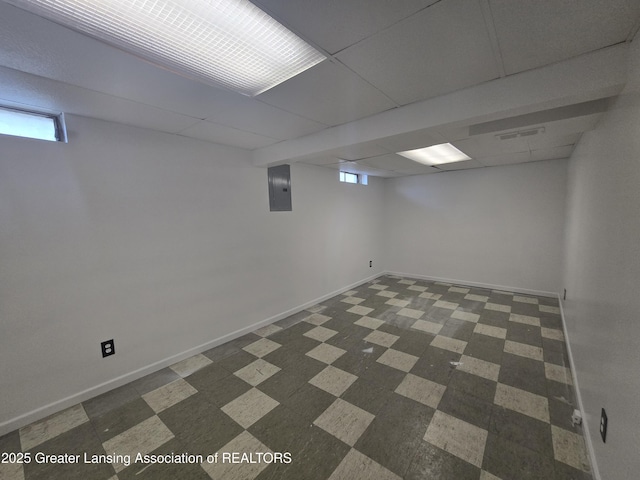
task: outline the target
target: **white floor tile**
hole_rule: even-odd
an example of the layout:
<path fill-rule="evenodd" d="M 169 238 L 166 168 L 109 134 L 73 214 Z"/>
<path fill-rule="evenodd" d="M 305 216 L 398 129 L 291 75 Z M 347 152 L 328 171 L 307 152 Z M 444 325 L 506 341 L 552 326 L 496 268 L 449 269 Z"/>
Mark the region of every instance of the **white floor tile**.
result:
<path fill-rule="evenodd" d="M 552 434 L 552 440 L 555 459 L 585 472 L 590 472 L 589 462 L 583 437 L 577 434 L 558 427 L 554 425 L 551 426 Z"/>
<path fill-rule="evenodd" d="M 281 345 L 266 338 L 261 338 L 261 339 L 253 343 L 243 347 L 243 350 L 255 356 L 260 358 L 272 352 L 281 347 Z"/>
<path fill-rule="evenodd" d="M 398 336 L 390 334 L 376 330 L 374 330 L 368 335 L 362 339 L 366 342 L 373 343 L 388 348 L 392 346 L 399 338 Z"/>
<path fill-rule="evenodd" d="M 383 353 L 377 360 L 377 362 L 391 367 L 405 372 L 409 372 L 418 360 L 418 357 L 399 351 L 390 348 Z"/>
<path fill-rule="evenodd" d="M 316 425 L 347 444 L 353 446 L 375 417 L 370 413 L 339 398 L 313 422 Z"/>
<path fill-rule="evenodd" d="M 474 333 L 477 333 L 502 339 L 506 339 L 507 330 L 503 328 L 477 323 L 474 329 Z"/>
<path fill-rule="evenodd" d="M 248 428 L 280 404 L 277 401 L 257 389 L 253 388 L 244 394 L 222 407 L 221 410 L 244 428 Z"/>
<path fill-rule="evenodd" d="M 469 423 L 446 414 L 440 411 L 436 411 L 427 429 L 424 440 L 448 452 L 477 467 L 481 467 L 484 453 L 485 446 L 488 435 L 487 431 Z"/>
<path fill-rule="evenodd" d="M 202 467 L 212 479 L 237 480 L 252 480 L 260 474 L 269 464 L 265 462 L 256 461 L 252 462 L 233 463 L 220 461 L 216 463 L 211 463 L 205 462 L 201 464 Z M 247 431 L 246 430 L 220 449 L 221 452 L 237 453 L 251 455 L 255 456 L 256 453 L 262 453 L 273 452 L 267 446 L 262 443 Z M 257 458 L 250 458 L 257 461 Z"/>
<path fill-rule="evenodd" d="M 176 380 L 143 395 L 142 397 L 149 406 L 153 409 L 156 414 L 184 400 L 197 392 L 197 390 L 184 380 L 181 378 Z"/>
<path fill-rule="evenodd" d="M 384 480 L 401 480 L 403 479 L 355 449 L 352 448 L 329 478 L 329 480 L 369 479 Z"/>
<path fill-rule="evenodd" d="M 535 394 L 513 387 L 504 384 L 498 383 L 494 399 L 495 404 L 537 419 L 550 424 L 548 401 L 546 397 Z"/>
<path fill-rule="evenodd" d="M 358 378 L 354 375 L 329 365 L 309 381 L 309 383 L 337 397 L 341 396 Z"/>
<path fill-rule="evenodd" d="M 36 446 L 41 444 L 86 422 L 89 420 L 82 405 L 78 404 L 60 412 L 21 428 L 19 432 L 23 452 L 29 450 Z"/>
<path fill-rule="evenodd" d="M 332 337 L 338 333 L 337 331 L 320 326 L 318 326 L 303 334 L 305 336 L 319 341 L 324 342 Z"/>
<path fill-rule="evenodd" d="M 234 375 L 255 387 L 281 370 L 280 368 L 262 359 L 257 359 L 257 360 L 235 372 Z"/>
<path fill-rule="evenodd" d="M 193 356 L 172 365 L 170 367 L 173 371 L 179 375 L 184 378 L 194 373 L 204 367 L 205 367 L 213 362 L 208 358 L 201 354 Z"/>
<path fill-rule="evenodd" d="M 331 364 L 346 352 L 346 351 L 337 347 L 324 343 L 322 343 L 306 353 L 306 355 L 327 364 Z"/>
<path fill-rule="evenodd" d="M 169 430 L 159 417 L 153 416 L 109 440 L 103 443 L 104 450 L 110 454 L 121 455 L 129 455 L 132 459 L 139 453 L 145 455 L 155 450 L 174 437 L 173 433 Z M 114 468 L 117 473 L 125 469 L 127 465 L 119 463 L 113 463 Z"/>
<path fill-rule="evenodd" d="M 435 409 L 438 405 L 446 389 L 446 387 L 437 383 L 408 373 L 395 391 L 397 393 Z"/>
<path fill-rule="evenodd" d="M 543 361 L 543 350 L 542 348 L 508 340 L 506 340 L 504 347 L 504 352 L 539 361 Z"/>

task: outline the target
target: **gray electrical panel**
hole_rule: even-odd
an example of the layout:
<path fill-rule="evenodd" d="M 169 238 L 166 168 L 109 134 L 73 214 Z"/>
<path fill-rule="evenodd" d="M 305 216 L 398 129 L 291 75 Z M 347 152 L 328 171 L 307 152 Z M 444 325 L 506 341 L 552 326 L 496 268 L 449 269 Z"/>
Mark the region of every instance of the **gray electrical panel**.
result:
<path fill-rule="evenodd" d="M 290 165 L 279 165 L 281 166 L 269 167 L 268 170 L 269 202 L 271 211 L 292 211 L 291 190 Z"/>

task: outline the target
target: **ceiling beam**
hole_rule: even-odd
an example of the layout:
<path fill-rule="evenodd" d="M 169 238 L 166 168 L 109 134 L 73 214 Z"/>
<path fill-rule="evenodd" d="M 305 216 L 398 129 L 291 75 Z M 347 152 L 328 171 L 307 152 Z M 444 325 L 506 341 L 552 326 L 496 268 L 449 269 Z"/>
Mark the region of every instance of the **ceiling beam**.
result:
<path fill-rule="evenodd" d="M 333 149 L 355 145 L 401 134 L 453 124 L 465 125 L 489 121 L 616 95 L 621 91 L 626 81 L 628 44 L 624 43 L 593 52 L 562 62 L 498 79 L 441 96 L 390 110 L 302 137 L 257 149 L 252 152 L 254 165 L 265 167 L 271 165 L 296 162 L 298 158 L 322 154 Z"/>

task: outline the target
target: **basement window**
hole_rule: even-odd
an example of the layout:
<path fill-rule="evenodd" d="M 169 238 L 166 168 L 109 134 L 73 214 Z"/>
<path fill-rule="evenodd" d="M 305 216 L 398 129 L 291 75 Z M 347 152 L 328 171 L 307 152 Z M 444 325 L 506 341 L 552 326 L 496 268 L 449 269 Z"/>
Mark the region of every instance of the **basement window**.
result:
<path fill-rule="evenodd" d="M 339 176 L 340 182 L 355 184 L 359 184 L 366 185 L 368 184 L 368 175 L 362 174 L 358 174 L 341 171 Z"/>
<path fill-rule="evenodd" d="M 4 107 L 0 107 L 0 134 L 44 140 L 58 142 L 67 142 L 63 114 L 57 115 L 16 109 Z"/>

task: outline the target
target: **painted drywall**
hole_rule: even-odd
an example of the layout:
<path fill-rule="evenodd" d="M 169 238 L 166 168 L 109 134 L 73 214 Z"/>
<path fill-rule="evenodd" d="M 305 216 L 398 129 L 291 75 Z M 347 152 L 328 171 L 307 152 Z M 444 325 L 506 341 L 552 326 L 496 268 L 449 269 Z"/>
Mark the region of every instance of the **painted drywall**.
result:
<path fill-rule="evenodd" d="M 420 276 L 447 279 L 463 283 L 498 286 L 515 290 L 542 293 L 556 292 L 560 281 L 564 226 L 566 179 L 566 159 L 398 178 L 389 180 L 385 186 L 385 254 L 387 270 Z"/>
<path fill-rule="evenodd" d="M 71 115 L 68 119 L 69 144 L 62 144 L 1 136 L 0 144 L 0 428 L 16 427 L 16 418 L 277 315 L 381 272 L 380 234 L 383 193 L 382 180 L 371 178 L 368 186 L 340 184 L 337 170 L 305 165 L 291 166 L 293 212 L 269 212 L 266 169 L 251 166 L 249 152 L 181 137 Z M 101 358 L 100 341 L 115 338 L 116 356 Z"/>
<path fill-rule="evenodd" d="M 580 389 L 586 422 L 601 478 L 609 480 L 623 480 L 637 477 L 640 469 L 640 444 L 638 399 L 640 395 L 640 298 L 638 294 L 640 278 L 640 41 L 632 42 L 628 84 L 624 91 L 600 121 L 596 129 L 583 135 L 571 159 L 569 168 L 566 249 L 563 287 L 567 288 L 567 299 L 563 305 L 568 336 Z M 603 444 L 599 432 L 601 407 L 606 409 L 609 420 L 607 441 Z"/>

